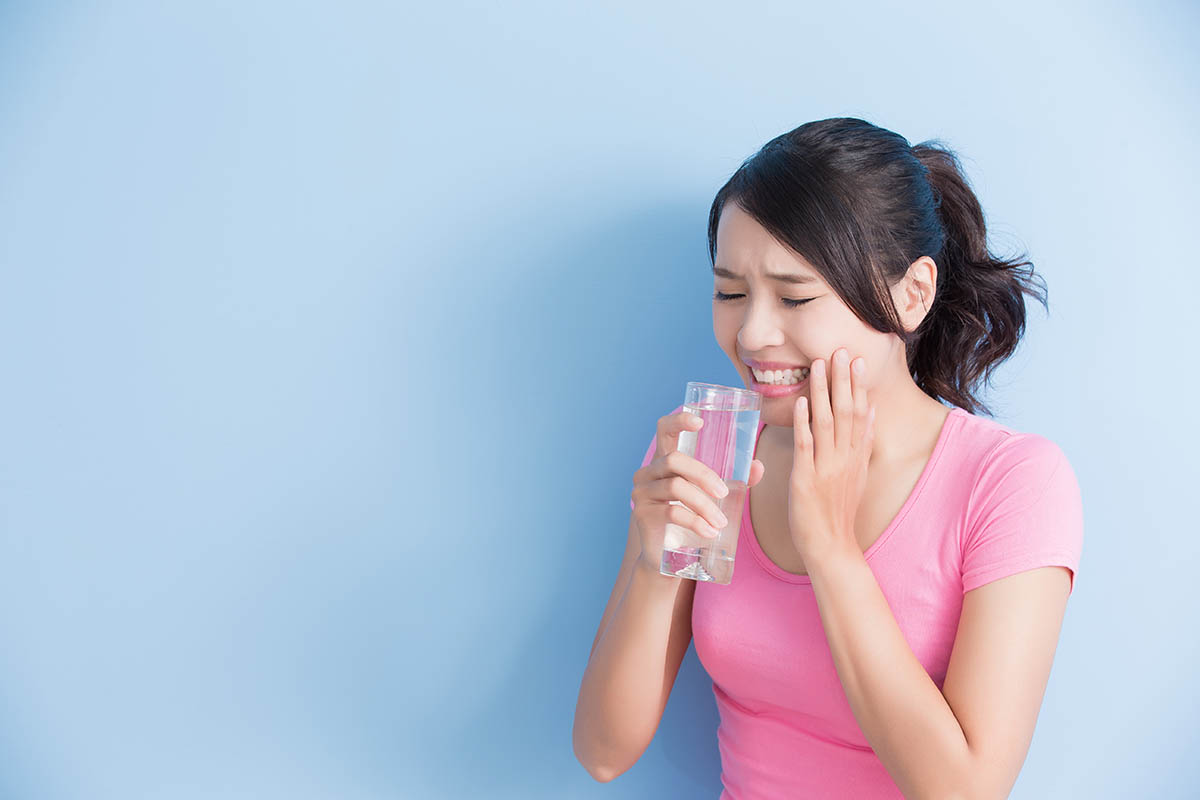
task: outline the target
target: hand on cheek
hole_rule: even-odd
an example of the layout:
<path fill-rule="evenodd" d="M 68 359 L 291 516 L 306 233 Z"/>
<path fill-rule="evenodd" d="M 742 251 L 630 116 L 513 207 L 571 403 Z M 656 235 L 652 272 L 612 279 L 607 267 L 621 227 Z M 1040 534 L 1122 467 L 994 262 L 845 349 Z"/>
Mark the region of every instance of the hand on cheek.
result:
<path fill-rule="evenodd" d="M 789 485 L 789 530 L 795 547 L 807 565 L 849 547 L 859 552 L 854 526 L 857 507 L 865 488 L 867 468 L 874 436 L 874 408 L 869 405 L 865 385 L 866 365 L 862 357 L 852 361 L 846 348 L 838 348 L 830 364 L 824 358 L 814 361 L 810 369 L 809 392 L 811 399 L 801 396 L 795 404 L 793 426 L 794 456 Z"/>

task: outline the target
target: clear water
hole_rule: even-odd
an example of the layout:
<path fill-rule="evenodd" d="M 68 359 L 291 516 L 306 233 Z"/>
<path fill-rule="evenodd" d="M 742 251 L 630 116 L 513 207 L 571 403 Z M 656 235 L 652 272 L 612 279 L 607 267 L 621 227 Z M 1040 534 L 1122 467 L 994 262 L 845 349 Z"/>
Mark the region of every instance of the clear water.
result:
<path fill-rule="evenodd" d="M 710 410 L 685 405 L 684 409 L 706 420 L 699 431 L 683 431 L 679 438 L 679 450 L 703 462 L 724 478 L 730 493 L 724 498 L 714 498 L 729 522 L 714 539 L 704 537 L 687 528 L 668 523 L 666 530 L 660 570 L 663 574 L 728 585 L 732 578 L 738 535 L 743 510 L 759 417 L 759 410 L 740 411 Z"/>
<path fill-rule="evenodd" d="M 718 504 L 728 520 L 728 525 L 718 531 L 719 535 L 714 539 L 704 538 L 690 529 L 668 523 L 665 535 L 660 573 L 728 585 L 732 578 L 737 543 L 745 497 L 748 487 L 744 481 L 725 481 L 731 492 L 724 498 L 719 499 Z"/>

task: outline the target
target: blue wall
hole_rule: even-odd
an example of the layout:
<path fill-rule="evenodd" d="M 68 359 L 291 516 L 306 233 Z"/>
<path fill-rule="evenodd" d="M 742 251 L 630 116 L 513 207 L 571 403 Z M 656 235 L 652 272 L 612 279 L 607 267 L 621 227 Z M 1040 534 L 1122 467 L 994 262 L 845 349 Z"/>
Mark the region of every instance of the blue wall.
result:
<path fill-rule="evenodd" d="M 1032 306 L 1026 341 L 986 395 L 1005 424 L 1053 437 L 1071 458 L 1085 497 L 1084 555 L 1034 742 L 1012 797 L 1185 797 L 1200 786 L 1195 571 L 1200 544 L 1193 510 L 1195 339 L 1182 321 L 1194 307 L 1197 154 L 1198 10 L 1187 2 L 990 4 L 607 3 L 589 10 L 558 3 L 4 3 L 0 17 L 0 796 L 10 798 L 413 798 L 716 797 L 721 788 L 710 680 L 690 650 L 658 735 L 641 761 L 612 785 L 595 784 L 572 756 L 571 725 L 580 677 L 624 548 L 631 480 L 658 417 L 680 403 L 686 380 L 738 381 L 712 337 L 704 224 L 713 192 L 765 140 L 812 118 L 859 115 L 917 141 L 937 136 L 959 150 L 987 212 L 997 249 L 1026 248 L 1050 287 L 1050 315 Z"/>

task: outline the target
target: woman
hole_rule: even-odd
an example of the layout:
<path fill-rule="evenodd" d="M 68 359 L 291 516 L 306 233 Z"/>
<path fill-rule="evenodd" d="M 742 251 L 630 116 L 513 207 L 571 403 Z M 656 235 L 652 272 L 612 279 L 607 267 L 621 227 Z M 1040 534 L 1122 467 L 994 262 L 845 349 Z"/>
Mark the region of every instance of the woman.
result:
<path fill-rule="evenodd" d="M 952 153 L 929 142 L 910 147 L 903 137 L 859 119 L 838 118 L 808 123 L 769 142 L 733 174 L 712 203 L 708 232 L 714 279 L 714 336 L 749 387 L 765 395 L 732 581 L 727 587 L 659 574 L 658 559 L 668 521 L 707 535 L 721 526 L 721 481 L 707 466 L 677 451 L 677 436 L 699 419 L 678 409 L 662 418 L 634 482 L 625 559 L 601 621 L 581 687 L 574 726 L 575 753 L 596 779 L 608 782 L 632 766 L 652 740 L 690 640 L 712 681 L 720 717 L 723 798 L 990 798 L 1007 796 L 1027 755 L 1082 548 L 1082 507 L 1074 471 L 1055 442 L 978 416 L 974 386 L 1014 351 L 1025 327 L 1025 293 L 1037 298 L 1030 261 L 996 259 L 988 252 L 983 214 Z"/>

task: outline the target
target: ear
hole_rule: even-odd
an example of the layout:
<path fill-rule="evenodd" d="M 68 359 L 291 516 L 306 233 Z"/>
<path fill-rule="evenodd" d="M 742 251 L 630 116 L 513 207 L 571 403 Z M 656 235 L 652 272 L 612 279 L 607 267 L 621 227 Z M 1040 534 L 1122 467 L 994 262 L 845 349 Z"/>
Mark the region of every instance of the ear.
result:
<path fill-rule="evenodd" d="M 933 259 L 927 256 L 922 256 L 911 264 L 905 276 L 893 287 L 892 292 L 897 311 L 906 329 L 911 332 L 916 329 L 927 315 L 932 305 L 936 288 L 937 266 Z"/>

